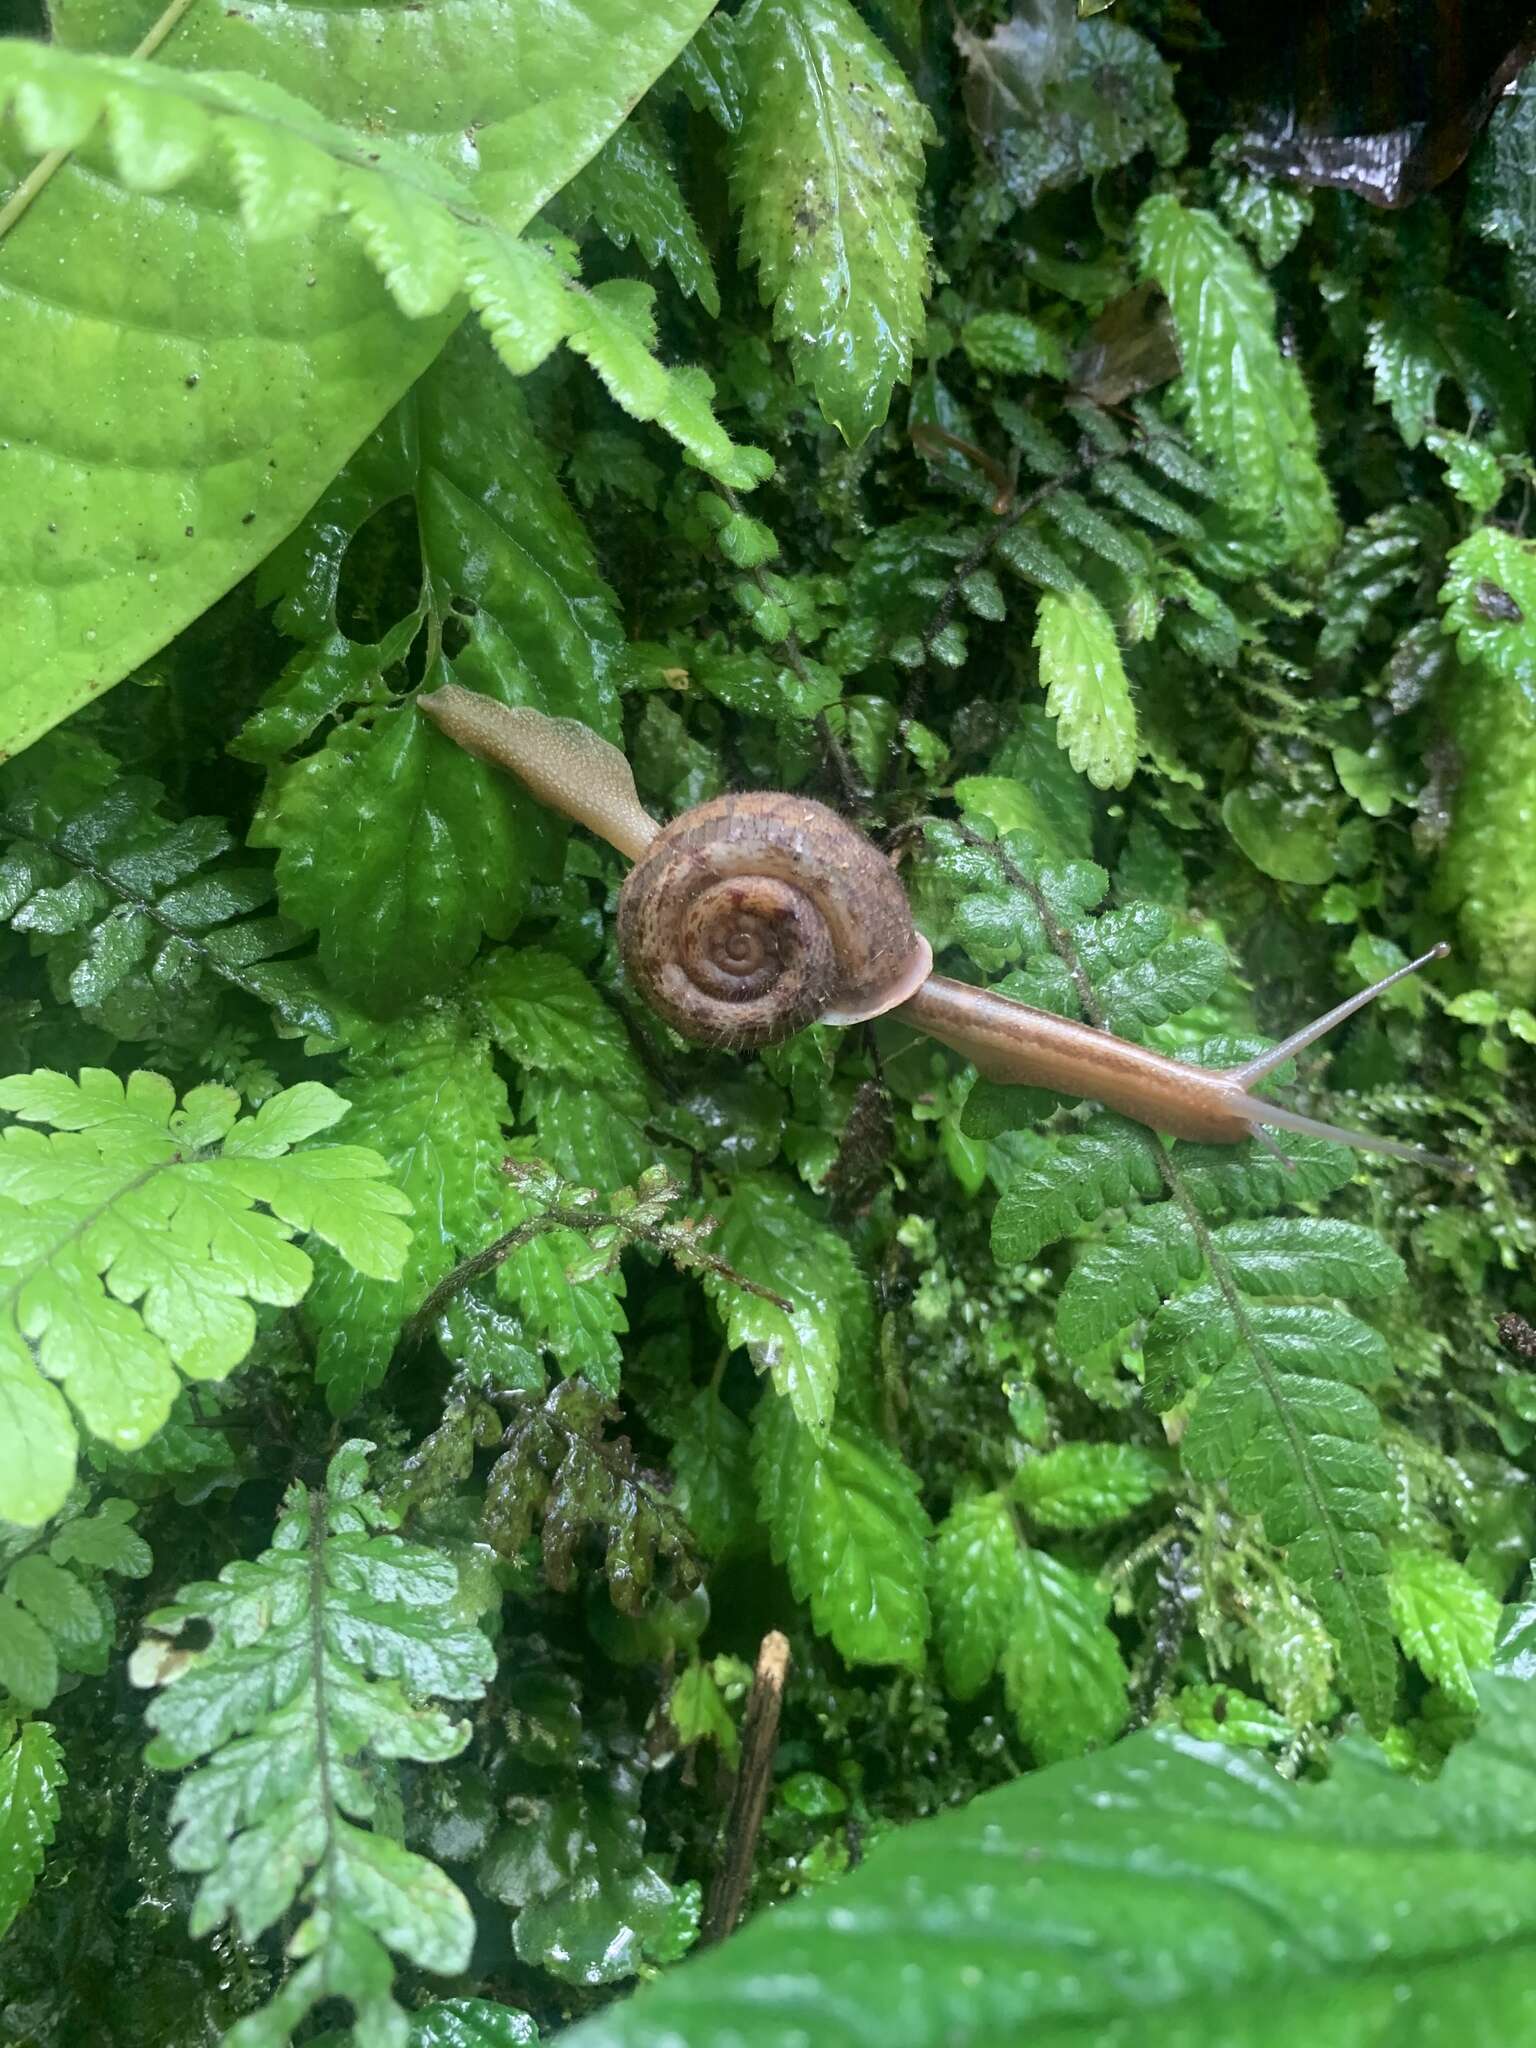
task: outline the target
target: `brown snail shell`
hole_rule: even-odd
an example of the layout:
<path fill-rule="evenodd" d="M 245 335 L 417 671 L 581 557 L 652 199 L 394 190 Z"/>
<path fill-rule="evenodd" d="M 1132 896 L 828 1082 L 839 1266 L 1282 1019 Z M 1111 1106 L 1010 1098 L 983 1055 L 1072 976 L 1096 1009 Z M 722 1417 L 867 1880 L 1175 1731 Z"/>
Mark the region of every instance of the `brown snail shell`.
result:
<path fill-rule="evenodd" d="M 642 996 L 681 1036 L 706 1044 L 745 1049 L 779 1042 L 816 1020 L 847 1025 L 882 1013 L 907 1000 L 931 973 L 931 949 L 914 928 L 904 889 L 888 858 L 861 833 L 819 802 L 779 791 L 726 795 L 687 811 L 658 834 L 630 872 L 619 899 L 618 936 L 624 964 Z"/>

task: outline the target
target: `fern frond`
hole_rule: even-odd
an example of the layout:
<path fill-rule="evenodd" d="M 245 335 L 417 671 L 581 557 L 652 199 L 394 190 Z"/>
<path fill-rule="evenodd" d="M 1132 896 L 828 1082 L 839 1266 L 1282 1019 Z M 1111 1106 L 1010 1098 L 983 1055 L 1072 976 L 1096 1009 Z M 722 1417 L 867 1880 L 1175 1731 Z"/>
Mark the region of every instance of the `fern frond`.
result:
<path fill-rule="evenodd" d="M 216 818 L 169 819 L 163 815 L 164 793 L 150 778 L 123 775 L 105 754 L 92 759 L 51 741 L 16 764 L 0 787 L 0 919 L 29 936 L 33 950 L 47 961 L 53 993 L 123 1040 L 199 1032 L 207 1026 L 210 997 L 222 986 L 236 988 L 272 1009 L 281 1029 L 341 1039 L 350 1028 L 349 1014 L 324 992 L 311 962 L 274 958 L 303 941 L 303 927 L 267 908 L 277 894 L 271 868 L 232 861 L 233 834 Z"/>
<path fill-rule="evenodd" d="M 9 1424 L 0 1448 L 0 1517 L 32 1527 L 58 1511 L 74 1478 L 77 1426 L 123 1450 L 147 1443 L 166 1419 L 183 1380 L 222 1380 L 247 1356 L 256 1335 L 255 1304 L 293 1305 L 311 1284 L 312 1262 L 292 1239 L 313 1232 L 358 1270 L 386 1278 L 398 1272 L 411 1234 L 400 1219 L 409 1201 L 384 1179 L 385 1161 L 363 1148 L 333 1145 L 296 1149 L 344 1115 L 347 1103 L 319 1083 L 302 1083 L 269 1099 L 254 1117 L 241 1117 L 235 1091 L 212 1085 L 194 1088 L 177 1108 L 175 1090 L 161 1075 L 139 1071 L 125 1083 L 110 1071 L 87 1068 L 77 1081 L 46 1069 L 0 1081 L 0 1109 L 23 1120 L 0 1132 L 0 1384 Z"/>
<path fill-rule="evenodd" d="M 471 1731 L 424 1700 L 478 1700 L 496 1669 L 491 1644 L 465 1610 L 458 1572 L 451 1559 L 392 1533 L 396 1518 L 366 1486 L 369 1444 L 352 1440 L 331 1459 L 323 1492 L 290 1488 L 270 1549 L 253 1561 L 228 1564 L 215 1582 L 190 1585 L 147 1619 L 157 1634 L 140 1647 L 131 1669 L 141 1684 L 166 1683 L 146 1713 L 154 1734 L 146 1758 L 160 1770 L 188 1770 L 172 1802 L 172 1860 L 200 1880 L 190 1928 L 204 1935 L 231 1917 L 251 1942 L 298 1904 L 304 1917 L 287 1950 L 300 1961 L 267 2007 L 241 2021 L 227 2038 L 233 2048 L 261 2048 L 287 2040 L 312 2008 L 333 1997 L 353 2006 L 361 2035 L 385 2048 L 405 2048 L 410 2025 L 392 1995 L 391 1951 L 421 1968 L 449 1976 L 467 1967 L 475 1931 L 470 1905 L 439 1868 L 406 1848 L 385 1829 L 383 1788 L 394 1759 L 439 1764 L 462 1751 Z M 192 1623 L 213 1628 L 207 1648 L 174 1652 L 168 1647 Z"/>
<path fill-rule="evenodd" d="M 712 414 L 710 381 L 700 369 L 668 370 L 655 357 L 650 287 L 622 279 L 586 290 L 573 275 L 569 245 L 509 235 L 476 208 L 471 193 L 445 172 L 384 137 L 361 139 L 277 86 L 237 73 L 179 73 L 134 60 L 76 54 L 51 45 L 15 40 L 0 45 L 0 112 L 10 110 L 26 144 L 35 151 L 76 150 L 102 125 L 114 172 L 130 190 L 168 192 L 206 168 L 224 172 L 233 183 L 243 224 L 255 240 L 280 240 L 308 231 L 330 216 L 344 219 L 402 313 L 415 320 L 441 315 L 461 296 L 477 311 L 504 365 L 520 376 L 537 367 L 562 342 L 587 359 L 620 405 L 640 419 L 658 421 L 699 465 L 736 488 L 749 488 L 772 469 L 769 457 L 731 442 Z"/>

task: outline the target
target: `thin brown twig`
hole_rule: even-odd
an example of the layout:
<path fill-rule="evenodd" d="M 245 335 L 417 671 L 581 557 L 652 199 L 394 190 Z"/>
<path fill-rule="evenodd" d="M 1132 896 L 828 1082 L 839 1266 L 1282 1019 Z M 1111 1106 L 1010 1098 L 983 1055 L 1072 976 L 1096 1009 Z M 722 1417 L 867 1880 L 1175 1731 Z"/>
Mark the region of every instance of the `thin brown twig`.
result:
<path fill-rule="evenodd" d="M 743 1728 L 741 1763 L 735 1783 L 721 1860 L 713 1880 L 701 1929 L 701 1943 L 707 1945 L 726 1937 L 738 1923 L 749 1887 L 772 1774 L 781 1711 L 790 1658 L 788 1638 L 775 1629 L 762 1638 Z"/>
<path fill-rule="evenodd" d="M 456 1295 L 539 1237 L 565 1228 L 582 1235 L 604 1228 L 633 1229 L 635 1217 L 588 1208 L 555 1206 L 529 1219 L 460 1261 L 431 1291 L 401 1333 L 400 1349 L 412 1350 L 425 1341 L 439 1315 Z M 766 1301 L 786 1315 L 792 1315 L 794 1303 L 739 1272 L 725 1260 L 694 1245 L 679 1246 L 676 1231 L 643 1227 L 633 1230 L 634 1241 L 649 1243 L 691 1267 L 706 1269 L 739 1290 Z"/>

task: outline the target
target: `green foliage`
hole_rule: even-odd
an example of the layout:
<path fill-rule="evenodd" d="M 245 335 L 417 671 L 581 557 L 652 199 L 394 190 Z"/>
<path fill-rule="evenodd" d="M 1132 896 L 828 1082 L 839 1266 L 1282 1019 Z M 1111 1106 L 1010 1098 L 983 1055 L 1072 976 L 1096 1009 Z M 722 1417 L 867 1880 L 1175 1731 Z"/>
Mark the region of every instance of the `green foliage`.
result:
<path fill-rule="evenodd" d="M 1097 600 L 1086 589 L 1075 589 L 1065 596 L 1045 591 L 1039 605 L 1036 642 L 1048 713 L 1058 721 L 1059 739 L 1075 768 L 1099 788 L 1123 787 L 1130 780 L 1136 765 L 1136 718 L 1112 623 Z"/>
<path fill-rule="evenodd" d="M 1004 1496 L 995 1492 L 959 1502 L 937 1535 L 934 1554 L 934 1598 L 946 1678 L 959 1699 L 969 1698 L 998 1670 L 1021 1735 L 1043 1764 L 1107 1743 L 1122 1727 L 1126 1714 L 1126 1674 L 1114 1635 L 1107 1625 L 1108 1597 L 1088 1575 L 1027 1544 Z"/>
<path fill-rule="evenodd" d="M 0 1576 L 0 1685 L 18 1708 L 35 1711 L 49 1707 L 67 1674 L 102 1674 L 107 1668 L 113 1637 L 114 1610 L 98 1574 L 111 1571 L 133 1579 L 147 1576 L 153 1564 L 149 1548 L 130 1525 L 137 1511 L 129 1500 L 106 1499 L 95 1514 L 62 1520 L 45 1549 L 29 1549 Z"/>
<path fill-rule="evenodd" d="M 1486 974 L 1513 998 L 1528 1002 L 1536 992 L 1536 928 L 1532 919 L 1532 821 L 1536 814 L 1536 557 L 1526 543 L 1493 527 L 1482 527 L 1451 552 L 1443 596 L 1460 663 L 1460 685 L 1454 697 L 1454 728 L 1461 759 L 1461 779 L 1454 826 L 1445 848 L 1440 886 L 1446 899 L 1458 905 L 1461 926 Z"/>
<path fill-rule="evenodd" d="M 813 1620 L 850 1662 L 920 1668 L 931 1616 L 924 1586 L 923 1543 L 929 1529 L 912 1474 L 888 1446 L 853 1424 L 838 1424 L 821 1440 L 796 1420 L 789 1402 L 781 1397 L 761 1406 L 753 1446 L 760 1509 L 776 1560 L 785 1565 L 798 1596 L 808 1602 Z"/>
<path fill-rule="evenodd" d="M 663 2036 L 1276 2041 L 1530 2033 L 1524 1986 L 1522 1717 L 1485 1684 L 1498 1616 L 1535 1548 L 1532 881 L 1528 335 L 1536 291 L 1530 82 L 1502 102 L 1462 178 L 1395 213 L 1241 169 L 1229 57 L 1199 1 L 915 0 L 580 0 L 337 12 L 188 10 L 148 26 L 125 0 L 58 0 L 0 55 L 1 572 L 10 594 L 0 738 L 0 1074 L 0 1331 L 0 1629 L 0 2035 L 45 2048 L 195 2041 L 442 2044 Z M 1457 950 L 1302 1052 L 1272 1085 L 1276 1104 L 1466 1159 L 1470 1180 L 1306 1136 L 1200 1147 L 1044 1089 L 988 1081 L 897 1012 L 747 1053 L 683 1044 L 648 1011 L 616 945 L 619 856 L 450 741 L 413 701 L 443 683 L 580 722 L 626 754 L 654 818 L 731 791 L 801 790 L 838 808 L 891 857 L 940 972 L 1192 1063 L 1232 1068 L 1459 928 Z M 791 1647 L 776 1714 L 752 1674 L 770 1631 Z M 26 138 L 70 145 L 27 184 Z"/>
<path fill-rule="evenodd" d="M 234 988 L 270 1006 L 282 1029 L 341 1035 L 345 1013 L 328 1001 L 308 962 L 272 959 L 297 943 L 302 928 L 290 917 L 267 911 L 277 891 L 269 868 L 226 860 L 233 842 L 226 822 L 209 816 L 174 820 L 163 816 L 164 793 L 151 779 L 127 774 L 108 754 L 51 743 L 23 756 L 5 776 L 0 823 L 7 847 L 0 859 L 0 912 L 46 961 L 52 993 L 121 1040 L 176 1035 L 192 1043 L 214 1023 L 222 991 Z"/>
<path fill-rule="evenodd" d="M 731 166 L 746 258 L 759 268 L 763 298 L 774 305 L 774 333 L 789 343 L 797 375 L 814 393 L 824 415 L 855 445 L 885 419 L 894 382 L 910 373 L 913 341 L 922 330 L 928 256 L 915 205 L 923 174 L 923 146 L 935 137 L 931 118 L 914 95 L 902 70 L 845 0 L 750 0 L 732 26 L 748 98 Z"/>
<path fill-rule="evenodd" d="M 148 1709 L 151 1764 L 185 1773 L 172 1806 L 174 1863 L 200 1878 L 191 1929 L 205 1935 L 230 1917 L 250 1941 L 297 1905 L 303 1913 L 287 1946 L 298 1965 L 265 2009 L 242 2020 L 229 2036 L 233 2048 L 284 2043 L 310 2010 L 332 1998 L 348 2002 L 370 2042 L 405 2048 L 411 2028 L 392 1995 L 391 1952 L 426 1970 L 452 1976 L 466 1967 L 474 1934 L 470 1908 L 456 1886 L 382 1827 L 388 1759 L 441 1762 L 462 1750 L 470 1730 L 423 1700 L 474 1701 L 496 1669 L 491 1645 L 475 1623 L 459 1617 L 459 1579 L 450 1559 L 392 1533 L 394 1519 L 366 1486 L 369 1444 L 344 1444 L 329 1465 L 324 1490 L 290 1489 L 270 1548 L 253 1562 L 227 1565 L 216 1582 L 194 1584 L 147 1618 L 159 1634 L 140 1651 L 142 1682 L 164 1686 Z M 183 1652 L 174 1671 L 157 1662 L 156 1641 L 175 1640 L 192 1621 L 213 1630 L 208 1647 Z"/>
<path fill-rule="evenodd" d="M 19 135 L 0 135 L 15 176 L 29 166 L 21 151 L 81 143 L 105 106 L 114 161 L 65 162 L 4 239 L 9 281 L 0 347 L 12 369 L 5 423 L 12 461 L 1 540 L 19 579 L 0 746 L 14 750 L 126 673 L 263 558 L 325 486 L 348 453 L 432 361 L 455 318 L 442 308 L 465 273 L 488 321 L 531 293 L 555 324 L 541 344 L 520 320 L 503 344 L 519 360 L 568 331 L 637 399 L 720 441 L 696 381 L 668 379 L 645 351 L 638 302 L 592 306 L 545 249 L 511 239 L 611 132 L 705 16 L 701 0 L 586 0 L 554 16 L 529 8 L 510 25 L 494 7 L 473 9 L 449 57 L 410 5 L 389 7 L 375 36 L 349 32 L 299 59 L 287 10 L 258 22 L 195 9 L 149 66 L 7 42 L 0 103 L 20 93 Z M 130 47 L 144 21 L 71 9 L 61 40 L 83 49 Z M 63 446 L 32 431 L 62 362 L 74 365 L 72 435 Z M 211 149 L 218 153 L 196 208 L 161 201 Z M 83 295 L 56 291 L 60 247 L 70 248 Z M 141 236 L 157 247 L 152 266 L 120 260 Z M 473 121 L 478 135 L 468 172 L 462 134 Z M 567 65 L 581 88 L 550 94 Z M 476 222 L 453 214 L 465 191 Z M 363 213 L 334 219 L 338 201 Z"/>
<path fill-rule="evenodd" d="M 59 1793 L 66 1777 L 62 1755 L 52 1730 L 43 1722 L 4 1723 L 5 1745 L 0 1751 L 0 1935 L 8 1929 L 29 1897 L 55 1831 L 59 1808 Z"/>
<path fill-rule="evenodd" d="M 303 1298 L 314 1268 L 294 1237 L 315 1234 L 358 1271 L 386 1279 L 399 1271 L 409 1239 L 406 1198 L 383 1178 L 387 1168 L 375 1152 L 351 1145 L 304 1145 L 344 1115 L 346 1102 L 322 1084 L 307 1081 L 270 1098 L 253 1117 L 241 1117 L 235 1091 L 210 1084 L 191 1090 L 181 1102 L 163 1076 L 137 1071 L 125 1084 L 108 1069 L 87 1068 L 76 1081 L 46 1068 L 0 1081 L 0 1107 L 19 1120 L 0 1133 L 0 1217 L 4 1224 L 4 1323 L 0 1325 L 0 1366 L 11 1423 L 0 1468 L 0 1506 L 11 1521 L 35 1527 L 59 1510 L 74 1476 L 77 1427 L 123 1451 L 146 1445 L 164 1423 L 182 1381 L 221 1380 L 247 1356 L 256 1335 L 255 1303 L 290 1305 Z"/>
<path fill-rule="evenodd" d="M 1257 566 L 1296 558 L 1314 565 L 1326 558 L 1338 536 L 1330 488 L 1318 462 L 1316 431 L 1304 382 L 1296 364 L 1282 355 L 1275 337 L 1273 295 L 1240 247 L 1209 213 L 1187 208 L 1168 194 L 1148 199 L 1138 217 L 1138 255 L 1143 274 L 1155 277 L 1168 296 L 1185 356 L 1177 403 L 1188 418 L 1196 447 L 1218 464 L 1232 494 L 1233 530 L 1228 546 Z"/>
<path fill-rule="evenodd" d="M 541 1402 L 525 1397 L 486 1484 L 484 1527 L 489 1540 L 504 1557 L 518 1558 L 538 1525 L 540 1562 L 547 1582 L 559 1593 L 571 1588 L 578 1545 L 589 1530 L 598 1530 L 606 1541 L 603 1566 L 612 1602 L 623 1612 L 638 1614 L 655 1579 L 660 1561 L 687 1587 L 697 1579 L 686 1531 L 656 1487 L 646 1481 L 625 1441 L 607 1442 L 601 1425 L 614 1414 L 587 1383 L 570 1379 Z"/>
<path fill-rule="evenodd" d="M 710 1956 L 570 2034 L 571 2048 L 652 2048 L 728 2028 L 749 2048 L 797 2027 L 811 2038 L 837 2027 L 848 2040 L 896 2039 L 915 2048 L 966 2038 L 1057 2043 L 1133 2029 L 1138 2041 L 1219 2040 L 1240 2048 L 1303 2038 L 1333 2048 L 1384 2033 L 1405 2044 L 1468 2027 L 1520 2031 L 1530 2023 L 1533 1923 L 1530 1679 L 1488 1682 L 1481 1725 L 1432 1786 L 1402 1780 L 1368 1744 L 1342 1746 L 1327 1784 L 1292 1785 L 1221 1747 L 1180 1733 L 1142 1734 L 1107 1753 L 1037 1774 L 912 1829 L 843 1883 L 792 1902 Z M 899 2018 L 875 1987 L 899 1978 L 906 1990 Z M 745 1993 L 766 1980 L 776 1984 L 771 2011 Z"/>

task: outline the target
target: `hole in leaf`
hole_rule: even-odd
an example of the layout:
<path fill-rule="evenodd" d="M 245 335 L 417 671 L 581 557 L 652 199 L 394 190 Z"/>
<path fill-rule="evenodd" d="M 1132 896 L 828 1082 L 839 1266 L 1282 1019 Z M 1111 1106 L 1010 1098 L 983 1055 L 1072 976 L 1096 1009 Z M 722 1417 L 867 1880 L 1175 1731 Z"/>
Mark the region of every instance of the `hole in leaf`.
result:
<path fill-rule="evenodd" d="M 336 615 L 341 630 L 353 641 L 376 641 L 401 616 L 401 591 L 413 589 L 420 581 L 421 551 L 415 504 L 410 497 L 402 497 L 381 508 L 367 519 L 353 537 L 343 560 L 337 590 Z"/>

